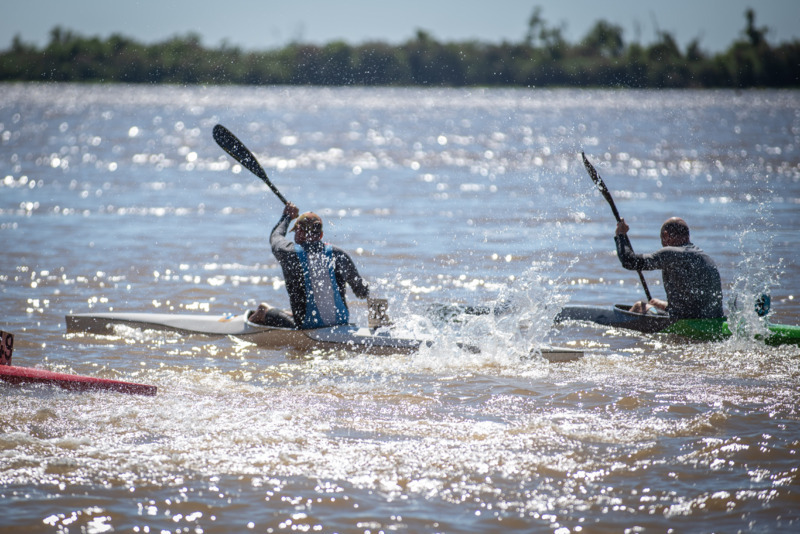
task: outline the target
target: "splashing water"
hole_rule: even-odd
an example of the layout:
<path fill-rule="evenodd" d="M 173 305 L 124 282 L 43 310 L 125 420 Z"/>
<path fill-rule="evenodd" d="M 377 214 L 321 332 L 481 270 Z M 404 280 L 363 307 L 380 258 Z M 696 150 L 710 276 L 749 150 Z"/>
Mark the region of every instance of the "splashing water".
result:
<path fill-rule="evenodd" d="M 774 235 L 775 231 L 768 202 L 760 202 L 756 211 L 757 217 L 737 233 L 735 241 L 738 245 L 741 258 L 734 271 L 735 277 L 728 291 L 728 322 L 735 339 L 750 341 L 757 336 L 764 336 L 768 334 L 766 323 L 768 316 L 764 318 L 763 306 L 764 300 L 768 302 L 771 289 L 780 287 L 780 278 L 783 271 L 784 258 L 779 258 L 775 263 L 765 262 L 764 258 L 769 258 L 774 246 Z"/>

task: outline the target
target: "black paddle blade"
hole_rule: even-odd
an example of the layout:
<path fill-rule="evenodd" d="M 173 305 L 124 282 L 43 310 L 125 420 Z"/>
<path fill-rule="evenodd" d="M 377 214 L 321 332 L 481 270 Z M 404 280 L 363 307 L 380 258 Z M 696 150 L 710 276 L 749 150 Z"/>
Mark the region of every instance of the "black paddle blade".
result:
<path fill-rule="evenodd" d="M 602 195 L 606 200 L 610 206 L 617 221 L 619 221 L 620 217 L 610 192 L 600 176 L 599 175 L 596 170 L 586 157 L 583 151 L 581 154 L 584 165 L 589 175 L 600 191 Z"/>
<path fill-rule="evenodd" d="M 252 153 L 236 136 L 221 124 L 216 124 L 213 129 L 213 137 L 219 146 L 227 153 L 267 184 L 270 188 L 283 203 L 285 206 L 288 202 L 279 191 L 271 182 L 263 168 L 258 162 Z"/>
<path fill-rule="evenodd" d="M 266 173 L 257 161 L 254 156 L 235 135 L 222 125 L 218 124 L 213 128 L 213 136 L 215 140 L 221 148 L 249 170 L 261 178 L 266 177 Z"/>

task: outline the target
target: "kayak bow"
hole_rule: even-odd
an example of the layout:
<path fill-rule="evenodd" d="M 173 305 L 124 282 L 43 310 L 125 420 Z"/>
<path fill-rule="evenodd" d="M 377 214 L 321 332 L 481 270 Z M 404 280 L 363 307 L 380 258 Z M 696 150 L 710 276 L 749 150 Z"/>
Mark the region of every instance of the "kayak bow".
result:
<path fill-rule="evenodd" d="M 157 388 L 153 386 L 115 380 L 68 374 L 33 368 L 20 367 L 11 365 L 14 336 L 10 333 L 0 331 L 0 380 L 16 385 L 27 384 L 42 384 L 58 386 L 64 389 L 76 391 L 101 390 L 110 390 L 123 393 L 153 396 L 157 394 Z"/>
<path fill-rule="evenodd" d="M 3 365 L 0 369 L 0 380 L 14 384 L 43 384 L 57 386 L 63 389 L 74 391 L 99 391 L 103 390 L 131 394 L 150 396 L 155 396 L 157 392 L 157 386 L 100 378 L 56 372 L 42 369 Z"/>

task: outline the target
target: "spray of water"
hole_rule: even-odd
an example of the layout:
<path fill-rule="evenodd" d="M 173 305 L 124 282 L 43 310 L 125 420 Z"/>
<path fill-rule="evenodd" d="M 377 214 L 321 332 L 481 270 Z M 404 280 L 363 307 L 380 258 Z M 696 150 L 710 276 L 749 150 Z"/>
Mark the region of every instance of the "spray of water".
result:
<path fill-rule="evenodd" d="M 734 335 L 734 339 L 751 339 L 757 335 L 767 334 L 766 320 L 764 308 L 764 296 L 768 298 L 771 288 L 778 286 L 783 267 L 783 257 L 774 262 L 765 261 L 771 254 L 775 232 L 773 228 L 770 205 L 765 202 L 760 202 L 748 224 L 736 236 L 741 258 L 736 267 L 734 280 L 728 293 L 727 303 L 728 313 L 728 322 Z"/>
<path fill-rule="evenodd" d="M 545 259 L 536 261 L 512 283 L 502 288 L 496 298 L 479 306 L 433 306 L 427 309 L 428 315 L 409 314 L 404 317 L 404 324 L 417 336 L 435 336 L 435 344 L 420 357 L 428 362 L 441 359 L 448 366 L 518 366 L 521 359 L 541 357 L 541 348 L 547 344 L 547 336 L 552 330 L 555 316 L 568 300 L 566 274 L 572 266 L 558 267 L 564 264 L 550 256 Z M 553 268 L 563 268 L 562 272 L 552 275 Z"/>

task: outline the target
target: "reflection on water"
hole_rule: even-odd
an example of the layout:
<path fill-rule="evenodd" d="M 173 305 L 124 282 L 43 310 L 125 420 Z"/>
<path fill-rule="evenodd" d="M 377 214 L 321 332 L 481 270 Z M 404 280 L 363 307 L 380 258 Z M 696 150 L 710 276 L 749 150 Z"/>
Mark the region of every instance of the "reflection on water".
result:
<path fill-rule="evenodd" d="M 2 329 L 16 333 L 15 364 L 153 384 L 160 389 L 155 399 L 0 385 L 5 401 L 0 416 L 0 530 L 55 531 L 449 531 L 741 530 L 790 531 L 796 530 L 798 348 L 772 348 L 741 338 L 703 344 L 579 324 L 552 326 L 552 318 L 565 303 L 608 304 L 642 298 L 637 276 L 621 269 L 613 251 L 614 219 L 583 170 L 579 155 L 583 149 L 609 185 L 638 252 L 656 249 L 659 224 L 672 214 L 686 217 L 695 242 L 718 260 L 728 301 L 746 301 L 769 288 L 776 322 L 799 324 L 796 209 L 800 199 L 798 92 L 585 91 L 199 88 L 7 84 L 0 89 L 0 204 Z M 378 295 L 386 297 L 399 332 L 437 336 L 438 344 L 415 355 L 385 357 L 269 351 L 240 342 L 122 328 L 109 337 L 65 333 L 64 314 L 94 310 L 208 313 L 238 312 L 264 300 L 287 307 L 285 288 L 266 239 L 282 208 L 270 190 L 218 149 L 209 132 L 215 123 L 225 124 L 250 147 L 286 198 L 324 216 L 326 238 L 349 250 Z M 445 323 L 428 313 L 433 304 L 490 304 L 510 300 L 519 306 L 512 316 L 476 316 Z M 587 357 L 573 364 L 549 364 L 535 353 L 543 342 L 582 348 Z M 366 306 L 350 297 L 355 321 L 366 324 Z M 654 295 L 663 294 L 658 274 L 645 273 Z M 482 347 L 479 354 L 458 349 L 457 338 Z"/>

